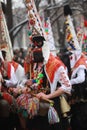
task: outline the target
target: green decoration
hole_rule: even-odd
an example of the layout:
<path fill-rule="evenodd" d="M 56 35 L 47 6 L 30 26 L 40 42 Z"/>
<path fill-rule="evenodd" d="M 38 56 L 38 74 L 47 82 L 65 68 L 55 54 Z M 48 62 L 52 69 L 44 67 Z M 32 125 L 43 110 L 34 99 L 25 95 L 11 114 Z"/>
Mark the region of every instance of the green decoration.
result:
<path fill-rule="evenodd" d="M 40 80 L 38 80 L 37 84 L 40 84 Z"/>
<path fill-rule="evenodd" d="M 46 27 L 45 32 L 48 32 L 48 28 L 47 29 Z"/>
<path fill-rule="evenodd" d="M 39 79 L 44 77 L 45 76 L 41 73 L 39 73 L 38 76 Z"/>
<path fill-rule="evenodd" d="M 28 114 L 26 110 L 23 110 L 23 114 L 22 112 L 23 117 L 27 118 L 28 116 Z"/>
<path fill-rule="evenodd" d="M 32 31 L 28 31 L 28 36 L 31 36 L 32 35 Z"/>
<path fill-rule="evenodd" d="M 38 83 L 38 79 L 36 79 L 36 83 Z"/>

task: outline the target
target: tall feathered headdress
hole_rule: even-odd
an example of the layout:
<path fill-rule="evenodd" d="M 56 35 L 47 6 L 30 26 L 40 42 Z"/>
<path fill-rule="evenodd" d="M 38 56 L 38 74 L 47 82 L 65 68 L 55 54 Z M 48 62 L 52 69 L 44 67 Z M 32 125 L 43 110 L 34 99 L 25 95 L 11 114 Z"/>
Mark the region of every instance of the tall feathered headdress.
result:
<path fill-rule="evenodd" d="M 36 40 L 40 38 L 40 39 L 45 40 L 45 35 L 42 25 L 40 17 L 36 8 L 34 0 L 25 0 L 26 8 L 27 6 L 28 12 L 29 23 L 28 27 L 29 25 L 29 31 L 28 33 L 29 35 L 31 41 L 33 37 L 33 40 Z"/>
<path fill-rule="evenodd" d="M 47 60 L 49 56 L 49 51 L 47 41 L 44 40 L 46 40 L 45 35 L 45 34 L 42 24 L 41 20 L 35 5 L 34 0 L 25 0 L 25 3 L 28 10 L 29 25 L 29 30 L 28 34 L 29 32 L 29 37 L 32 42 L 36 41 L 36 42 L 40 41 L 44 41 L 44 43 L 42 47 L 42 50 L 45 61 L 47 61 Z"/>
<path fill-rule="evenodd" d="M 66 36 L 67 47 L 69 51 L 76 50 L 81 50 L 78 40 L 74 27 L 71 16 L 72 14 L 72 12 L 68 4 L 64 6 L 64 10 L 65 22 Z"/>

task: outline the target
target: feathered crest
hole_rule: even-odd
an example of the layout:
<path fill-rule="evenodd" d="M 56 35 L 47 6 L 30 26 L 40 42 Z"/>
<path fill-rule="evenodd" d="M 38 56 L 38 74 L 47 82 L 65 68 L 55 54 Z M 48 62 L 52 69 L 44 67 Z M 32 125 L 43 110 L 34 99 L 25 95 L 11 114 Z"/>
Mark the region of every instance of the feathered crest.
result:
<path fill-rule="evenodd" d="M 64 8 L 65 24 L 66 34 L 66 43 L 67 41 L 66 45 L 67 43 L 67 48 L 69 51 L 76 50 L 81 50 L 81 48 L 79 44 L 78 40 L 74 27 L 71 16 L 72 14 L 72 12 L 69 6 L 70 5 L 65 5 Z"/>

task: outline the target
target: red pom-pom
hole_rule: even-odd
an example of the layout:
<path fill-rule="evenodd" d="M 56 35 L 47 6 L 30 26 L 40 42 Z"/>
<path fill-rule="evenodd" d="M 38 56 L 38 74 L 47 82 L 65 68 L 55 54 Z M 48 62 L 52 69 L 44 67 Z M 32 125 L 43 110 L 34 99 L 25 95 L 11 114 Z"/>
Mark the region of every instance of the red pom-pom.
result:
<path fill-rule="evenodd" d="M 87 27 L 87 21 L 85 19 L 84 22 L 84 26 Z"/>
<path fill-rule="evenodd" d="M 38 85 L 38 89 L 42 88 L 41 87 L 41 85 Z"/>
<path fill-rule="evenodd" d="M 44 80 L 40 79 L 40 83 L 43 83 L 43 81 Z"/>
<path fill-rule="evenodd" d="M 87 38 L 87 37 L 84 33 L 83 40 L 86 40 Z"/>
<path fill-rule="evenodd" d="M 32 42 L 32 36 L 29 36 L 29 38 Z"/>
<path fill-rule="evenodd" d="M 33 19 L 31 19 L 30 22 L 31 25 L 35 25 L 35 20 Z"/>

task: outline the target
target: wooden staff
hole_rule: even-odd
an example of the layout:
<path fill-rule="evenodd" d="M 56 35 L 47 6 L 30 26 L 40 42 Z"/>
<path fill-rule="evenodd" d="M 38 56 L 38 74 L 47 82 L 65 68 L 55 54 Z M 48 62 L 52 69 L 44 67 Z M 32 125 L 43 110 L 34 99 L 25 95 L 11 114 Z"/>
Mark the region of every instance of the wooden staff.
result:
<path fill-rule="evenodd" d="M 31 47 L 28 49 L 29 53 L 30 63 L 29 68 L 30 80 L 32 77 L 32 66 L 31 59 L 32 61 L 31 57 L 32 59 L 31 54 Z"/>

